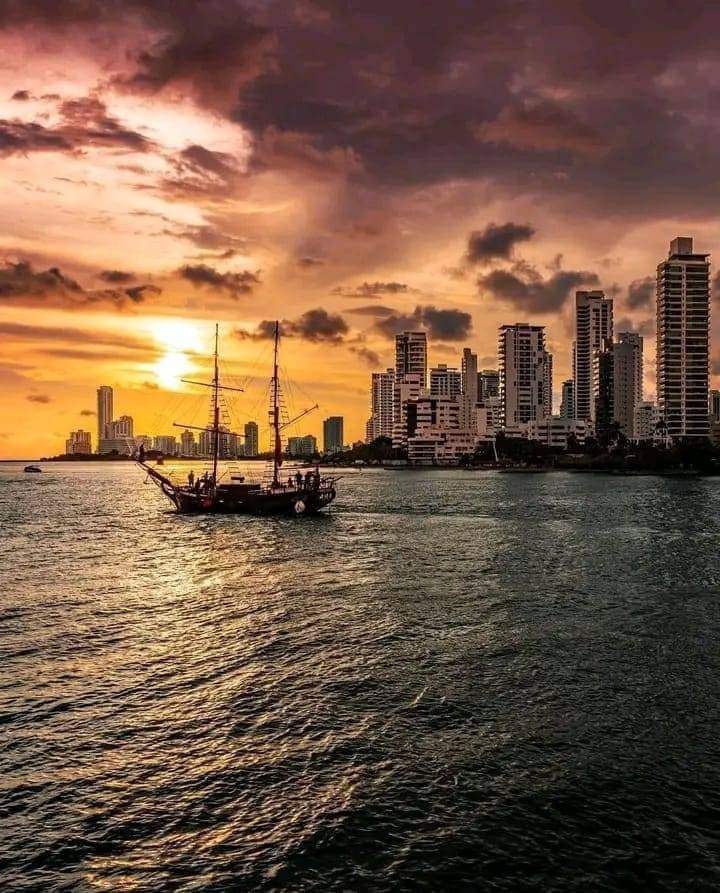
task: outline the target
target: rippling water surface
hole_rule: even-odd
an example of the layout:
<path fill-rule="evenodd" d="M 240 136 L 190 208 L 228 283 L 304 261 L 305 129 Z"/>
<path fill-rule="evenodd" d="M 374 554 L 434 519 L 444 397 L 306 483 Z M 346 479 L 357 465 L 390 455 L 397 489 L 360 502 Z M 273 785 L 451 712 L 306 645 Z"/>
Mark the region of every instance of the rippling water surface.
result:
<path fill-rule="evenodd" d="M 44 475 L 23 475 L 20 466 L 0 465 L 0 888 L 13 891 L 408 890 L 711 890 L 720 887 L 720 614 L 720 481 L 428 471 L 349 473 L 328 517 L 284 519 L 178 517 L 130 464 L 46 464 Z"/>

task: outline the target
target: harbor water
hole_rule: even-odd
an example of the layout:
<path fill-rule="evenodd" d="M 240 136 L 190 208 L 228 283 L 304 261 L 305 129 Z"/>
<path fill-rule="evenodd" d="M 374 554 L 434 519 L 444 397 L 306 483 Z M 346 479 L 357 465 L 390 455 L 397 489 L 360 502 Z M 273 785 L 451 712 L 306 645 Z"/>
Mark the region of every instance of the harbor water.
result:
<path fill-rule="evenodd" d="M 179 516 L 131 463 L 45 463 L 42 475 L 23 474 L 21 464 L 0 464 L 0 889 L 7 891 L 442 890 L 717 890 L 720 884 L 720 479 L 443 471 L 350 470 L 340 482 L 338 499 L 324 517 L 268 518 Z"/>

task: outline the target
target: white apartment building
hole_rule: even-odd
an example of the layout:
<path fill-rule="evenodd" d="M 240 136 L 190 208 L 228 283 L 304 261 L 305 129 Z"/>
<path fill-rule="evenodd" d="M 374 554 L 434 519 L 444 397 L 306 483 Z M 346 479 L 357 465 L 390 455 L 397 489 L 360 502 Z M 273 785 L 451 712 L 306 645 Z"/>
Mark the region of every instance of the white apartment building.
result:
<path fill-rule="evenodd" d="M 552 358 L 545 348 L 545 330 L 543 326 L 516 323 L 501 326 L 499 331 L 500 395 L 503 423 L 507 428 L 533 420 L 540 420 L 552 414 Z"/>
<path fill-rule="evenodd" d="M 439 364 L 430 370 L 430 393 L 434 396 L 445 396 L 453 398 L 459 395 L 462 391 L 462 381 L 461 372 L 455 368 L 448 367 L 446 364 Z"/>
<path fill-rule="evenodd" d="M 575 406 L 574 417 L 595 421 L 595 410 L 593 373 L 595 353 L 603 350 L 604 343 L 613 336 L 613 300 L 605 296 L 604 291 L 576 291 L 576 336 L 573 348 L 573 371 Z"/>
<path fill-rule="evenodd" d="M 531 439 L 550 447 L 566 449 L 569 436 L 574 435 L 582 446 L 587 436 L 591 433 L 591 427 L 587 420 L 567 418 L 560 416 L 552 416 L 541 420 L 530 421 L 527 425 L 527 436 Z"/>
<path fill-rule="evenodd" d="M 643 339 L 641 335 L 631 332 L 622 332 L 613 346 L 613 405 L 614 419 L 620 426 L 621 431 L 629 438 L 634 437 L 634 418 L 636 406 L 642 401 L 643 391 Z"/>

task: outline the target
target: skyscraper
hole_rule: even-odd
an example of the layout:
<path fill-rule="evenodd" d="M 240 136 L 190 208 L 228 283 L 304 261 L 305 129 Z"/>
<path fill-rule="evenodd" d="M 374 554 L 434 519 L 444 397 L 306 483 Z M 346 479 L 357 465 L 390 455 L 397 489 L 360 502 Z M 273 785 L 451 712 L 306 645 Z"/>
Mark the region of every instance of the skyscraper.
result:
<path fill-rule="evenodd" d="M 446 396 L 454 398 L 461 393 L 461 374 L 457 369 L 448 367 L 446 364 L 439 364 L 430 370 L 430 394 L 433 396 Z"/>
<path fill-rule="evenodd" d="M 574 418 L 575 409 L 574 388 L 574 383 L 572 379 L 568 379 L 562 383 L 562 391 L 560 411 L 560 417 L 567 419 Z"/>
<path fill-rule="evenodd" d="M 244 426 L 244 455 L 248 457 L 254 457 L 258 455 L 259 447 L 258 424 L 254 421 L 248 421 Z"/>
<path fill-rule="evenodd" d="M 344 422 L 343 417 L 336 416 L 327 418 L 323 423 L 323 449 L 325 453 L 336 453 L 342 450 L 344 443 Z"/>
<path fill-rule="evenodd" d="M 606 338 L 601 349 L 594 352 L 592 381 L 593 385 L 593 415 L 596 436 L 600 438 L 611 433 L 615 415 L 614 404 L 614 346 L 611 338 Z"/>
<path fill-rule="evenodd" d="M 657 398 L 659 417 L 665 421 L 669 437 L 707 438 L 708 434 L 709 316 L 710 285 L 709 280 L 709 255 L 693 253 L 693 238 L 677 237 L 671 243 L 668 259 L 657 266 Z"/>
<path fill-rule="evenodd" d="M 595 353 L 602 350 L 606 340 L 613 337 L 613 301 L 601 291 L 576 291 L 576 336 L 573 348 L 573 373 L 575 396 L 575 417 L 582 419 L 594 420 L 593 371 Z"/>
<path fill-rule="evenodd" d="M 102 386 L 97 389 L 97 443 L 98 453 L 101 449 L 101 441 L 109 437 L 109 425 L 113 418 L 113 389 L 109 386 Z"/>
<path fill-rule="evenodd" d="M 506 428 L 534 420 L 541 420 L 551 415 L 552 397 L 552 383 L 551 358 L 545 348 L 545 331 L 543 326 L 516 323 L 501 326 L 499 332 L 499 348 L 501 417 Z"/>
<path fill-rule="evenodd" d="M 474 406 L 478 403 L 479 395 L 478 360 L 477 355 L 468 348 L 464 348 L 461 363 L 461 391 L 469 400 L 470 405 Z"/>
<path fill-rule="evenodd" d="M 196 452 L 196 444 L 194 434 L 191 430 L 182 430 L 180 437 L 180 451 L 183 456 L 193 456 Z"/>
<path fill-rule="evenodd" d="M 622 332 L 613 346 L 614 372 L 614 420 L 618 423 L 623 434 L 630 439 L 634 436 L 635 407 L 642 401 L 643 391 L 643 339 L 641 335 L 631 332 Z"/>
<path fill-rule="evenodd" d="M 406 331 L 396 335 L 395 339 L 396 345 L 396 363 L 395 372 L 398 379 L 408 375 L 418 375 L 421 379 L 422 387 L 426 387 L 427 377 L 427 340 L 426 333 L 421 331 Z"/>
<path fill-rule="evenodd" d="M 372 373 L 371 384 L 371 412 L 366 431 L 366 436 L 370 442 L 380 437 L 392 438 L 393 434 L 393 395 L 395 380 L 395 372 L 391 367 L 384 372 Z"/>

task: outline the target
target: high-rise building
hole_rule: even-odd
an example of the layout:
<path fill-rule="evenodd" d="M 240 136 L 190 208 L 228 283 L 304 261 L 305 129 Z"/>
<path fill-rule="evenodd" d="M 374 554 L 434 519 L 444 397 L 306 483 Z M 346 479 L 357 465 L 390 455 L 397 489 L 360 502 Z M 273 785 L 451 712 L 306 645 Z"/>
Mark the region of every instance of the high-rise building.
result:
<path fill-rule="evenodd" d="M 545 330 L 543 326 L 516 323 L 501 326 L 499 332 L 499 347 L 501 417 L 506 428 L 534 420 L 540 420 L 551 414 L 552 400 L 552 386 L 551 357 L 545 349 Z"/>
<path fill-rule="evenodd" d="M 489 398 L 499 398 L 500 394 L 500 374 L 499 370 L 487 369 L 479 373 L 479 400 L 483 401 Z"/>
<path fill-rule="evenodd" d="M 343 449 L 344 441 L 344 422 L 343 417 L 336 416 L 327 418 L 323 423 L 323 448 L 325 453 L 337 453 Z"/>
<path fill-rule="evenodd" d="M 607 338 L 604 342 L 600 350 L 595 351 L 593 359 L 593 417 L 596 434 L 599 438 L 609 434 L 612 429 L 615 416 L 614 409 L 614 346 L 611 338 Z"/>
<path fill-rule="evenodd" d="M 91 444 L 91 433 L 80 429 L 79 430 L 70 432 L 69 436 L 65 443 L 65 452 L 67 455 L 88 454 L 92 453 Z"/>
<path fill-rule="evenodd" d="M 480 396 L 479 391 L 478 360 L 477 355 L 468 348 L 464 348 L 461 363 L 461 391 L 463 395 L 467 397 L 470 406 L 474 407 L 478 402 Z"/>
<path fill-rule="evenodd" d="M 98 452 L 101 452 L 101 441 L 110 436 L 108 427 L 113 418 L 113 389 L 109 386 L 102 386 L 97 389 L 97 442 Z"/>
<path fill-rule="evenodd" d="M 250 421 L 245 424 L 244 429 L 245 442 L 244 443 L 244 455 L 248 457 L 254 457 L 258 455 L 259 449 L 259 444 L 258 427 L 257 423 L 253 421 Z"/>
<path fill-rule="evenodd" d="M 618 423 L 623 434 L 630 439 L 634 436 L 634 425 L 635 407 L 642 401 L 643 391 L 643 339 L 641 335 L 631 332 L 622 332 L 613 346 L 614 368 L 613 374 L 614 380 L 614 420 Z"/>
<path fill-rule="evenodd" d="M 196 443 L 193 431 L 187 430 L 182 431 L 180 438 L 180 451 L 182 456 L 192 456 L 196 455 Z"/>
<path fill-rule="evenodd" d="M 165 455 L 173 456 L 177 454 L 177 440 L 175 436 L 167 435 L 159 435 L 154 437 L 153 442 L 153 448 Z"/>
<path fill-rule="evenodd" d="M 289 437 L 287 445 L 287 451 L 290 456 L 297 457 L 311 457 L 317 453 L 317 443 L 316 439 L 312 434 L 303 436 Z"/>
<path fill-rule="evenodd" d="M 422 387 L 426 387 L 427 377 L 427 337 L 425 332 L 419 331 L 406 331 L 396 335 L 395 339 L 396 345 L 396 365 L 395 370 L 397 379 L 410 375 L 420 376 Z"/>
<path fill-rule="evenodd" d="M 563 382 L 562 387 L 560 414 L 560 418 L 571 419 L 575 417 L 574 381 L 571 378 Z"/>
<path fill-rule="evenodd" d="M 394 386 L 393 399 L 393 448 L 407 448 L 408 437 L 414 434 L 417 424 L 417 399 L 426 392 L 421 374 L 406 374 L 401 377 L 396 377 Z"/>
<path fill-rule="evenodd" d="M 384 372 L 372 373 L 371 386 L 371 415 L 366 428 L 366 436 L 367 442 L 371 442 L 379 437 L 386 437 L 391 438 L 393 434 L 393 397 L 395 381 L 395 372 L 391 367 Z"/>
<path fill-rule="evenodd" d="M 132 438 L 134 433 L 134 419 L 128 415 L 124 415 L 112 421 L 108 425 L 108 437 L 117 439 L 126 438 Z"/>
<path fill-rule="evenodd" d="M 430 394 L 433 396 L 447 396 L 453 398 L 460 394 L 462 385 L 461 380 L 461 374 L 457 369 L 448 367 L 446 364 L 439 364 L 430 370 Z"/>
<path fill-rule="evenodd" d="M 709 278 L 709 255 L 694 253 L 692 237 L 677 237 L 671 243 L 668 259 L 657 266 L 657 396 L 659 417 L 664 420 L 669 437 L 707 438 L 708 434 L 709 322 L 710 285 Z"/>
<path fill-rule="evenodd" d="M 601 291 L 576 291 L 576 336 L 573 348 L 573 373 L 575 396 L 575 418 L 594 420 L 594 395 L 593 370 L 595 353 L 602 350 L 607 339 L 611 339 L 613 334 L 613 301 Z"/>

